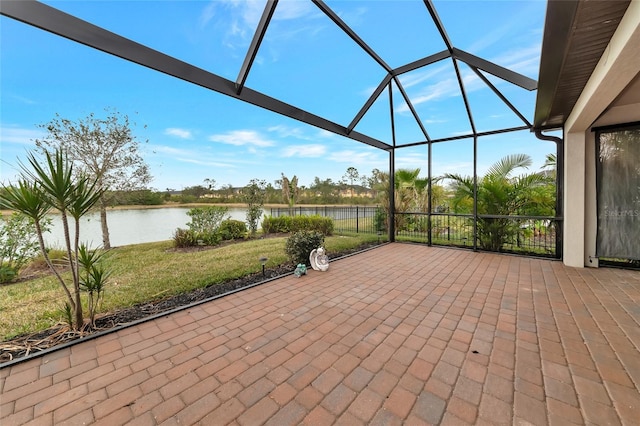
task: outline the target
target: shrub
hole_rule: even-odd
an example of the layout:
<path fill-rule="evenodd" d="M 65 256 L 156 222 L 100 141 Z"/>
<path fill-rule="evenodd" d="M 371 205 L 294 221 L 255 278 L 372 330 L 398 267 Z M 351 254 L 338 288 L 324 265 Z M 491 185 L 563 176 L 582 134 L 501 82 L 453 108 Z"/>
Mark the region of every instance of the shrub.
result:
<path fill-rule="evenodd" d="M 324 235 L 315 231 L 310 231 L 303 230 L 294 233 L 286 240 L 285 251 L 290 260 L 295 264 L 299 264 L 302 263 L 306 265 L 310 265 L 309 258 L 311 251 L 323 245 L 324 241 Z"/>
<path fill-rule="evenodd" d="M 381 232 L 385 231 L 386 227 L 387 219 L 385 210 L 383 208 L 377 207 L 375 213 L 374 220 L 374 224 L 376 231 Z"/>
<path fill-rule="evenodd" d="M 187 229 L 177 228 L 173 235 L 174 246 L 180 248 L 189 247 L 193 246 L 197 244 L 197 239 L 195 233 Z"/>
<path fill-rule="evenodd" d="M 8 266 L 0 266 L 0 283 L 7 283 L 13 281 L 17 276 L 17 271 L 15 268 Z"/>
<path fill-rule="evenodd" d="M 196 233 L 196 245 L 201 245 L 214 246 L 220 243 L 222 239 L 221 234 L 217 231 L 215 232 L 210 232 Z"/>
<path fill-rule="evenodd" d="M 266 181 L 264 180 L 252 179 L 249 184 L 243 189 L 241 198 L 247 205 L 246 217 L 252 237 L 255 237 L 256 231 L 257 233 L 258 222 L 263 212 L 263 208 L 266 196 Z"/>
<path fill-rule="evenodd" d="M 231 240 L 240 239 L 244 238 L 247 232 L 247 227 L 245 223 L 241 221 L 229 219 L 224 221 L 220 224 L 219 231 L 222 240 Z"/>
<path fill-rule="evenodd" d="M 265 234 L 278 233 L 286 233 L 290 232 L 292 218 L 289 216 L 283 216 L 277 217 L 269 216 L 264 218 L 261 225 L 262 229 Z"/>
<path fill-rule="evenodd" d="M 220 231 L 222 223 L 230 218 L 227 214 L 229 208 L 215 206 L 200 208 L 192 208 L 186 213 L 191 217 L 191 221 L 187 224 L 189 228 L 188 230 L 178 228 L 175 232 L 173 239 L 175 247 L 187 247 L 201 245 L 206 245 L 210 246 L 217 245 L 223 238 Z"/>
<path fill-rule="evenodd" d="M 312 216 L 312 229 L 316 231 L 321 233 L 326 236 L 329 236 L 333 235 L 334 225 L 334 220 L 328 217 Z"/>
<path fill-rule="evenodd" d="M 316 231 L 324 235 L 329 236 L 333 234 L 334 224 L 331 218 L 316 215 L 312 216 L 285 216 L 275 217 L 269 216 L 264 218 L 262 224 L 262 229 L 265 234 L 276 233 L 285 233 L 302 231 L 303 230 Z"/>
<path fill-rule="evenodd" d="M 206 234 L 216 232 L 218 232 L 221 222 L 230 218 L 228 215 L 228 208 L 216 206 L 209 206 L 211 207 L 195 208 L 190 209 L 187 214 L 192 220 L 187 224 L 189 229 L 199 234 Z"/>
<path fill-rule="evenodd" d="M 180 248 L 199 246 L 213 246 L 218 244 L 221 240 L 221 236 L 219 232 L 196 232 L 190 229 L 177 228 L 173 235 L 174 246 Z"/>
<path fill-rule="evenodd" d="M 14 212 L 9 216 L 5 218 L 0 218 L 0 283 L 4 283 L 12 281 L 17 278 L 20 270 L 36 256 L 39 251 L 39 244 L 37 238 L 37 233 L 34 221 L 27 216 L 18 212 Z M 52 219 L 47 218 L 42 220 L 41 226 L 44 233 L 48 230 Z"/>

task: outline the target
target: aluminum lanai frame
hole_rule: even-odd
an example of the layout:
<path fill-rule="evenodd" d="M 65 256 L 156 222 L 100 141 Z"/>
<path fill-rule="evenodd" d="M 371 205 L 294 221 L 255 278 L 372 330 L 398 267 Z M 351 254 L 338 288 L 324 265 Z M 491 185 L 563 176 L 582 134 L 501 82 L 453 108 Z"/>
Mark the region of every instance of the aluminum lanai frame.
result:
<path fill-rule="evenodd" d="M 386 75 L 347 127 L 246 87 L 245 83 L 279 0 L 268 0 L 237 78 L 234 82 L 109 31 L 35 0 L 0 0 L 0 14 L 118 57 L 251 104 L 388 152 L 389 156 L 390 194 L 390 213 L 394 214 L 393 196 L 396 149 L 428 144 L 428 194 L 431 201 L 432 162 L 431 147 L 434 143 L 473 138 L 474 154 L 473 168 L 474 186 L 474 248 L 477 248 L 477 139 L 481 136 L 532 129 L 532 125 L 482 73 L 483 71 L 529 91 L 537 90 L 537 81 L 456 48 L 450 40 L 431 0 L 423 0 L 431 18 L 446 46 L 446 50 L 431 55 L 400 67 L 393 69 L 371 48 L 322 0 L 311 0 L 319 10 L 329 18 L 381 67 L 385 70 Z M 451 58 L 472 133 L 464 135 L 437 139 L 431 139 L 411 101 L 397 76 L 444 60 Z M 502 102 L 522 120 L 522 126 L 478 133 L 476 127 L 458 64 L 458 60 L 468 65 Z M 385 89 L 389 90 L 392 142 L 388 143 L 353 130 Z M 424 140 L 397 146 L 395 139 L 394 111 L 392 93 L 392 83 L 398 88 L 412 115 L 424 136 Z M 389 238 L 392 242 L 395 236 L 394 221 L 390 220 Z M 428 220 L 432 220 L 430 200 Z M 431 232 L 427 241 L 431 245 Z"/>

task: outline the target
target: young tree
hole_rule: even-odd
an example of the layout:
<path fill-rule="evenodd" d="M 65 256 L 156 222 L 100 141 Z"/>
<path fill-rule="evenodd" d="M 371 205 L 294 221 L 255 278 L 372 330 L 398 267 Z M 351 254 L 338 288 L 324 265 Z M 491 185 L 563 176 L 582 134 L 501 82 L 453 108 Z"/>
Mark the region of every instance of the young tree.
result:
<path fill-rule="evenodd" d="M 319 201 L 326 204 L 333 203 L 338 203 L 339 199 L 339 186 L 334 183 L 331 178 L 323 180 L 316 176 L 311 186 L 310 185 L 310 190 L 313 191 L 314 195 L 319 198 Z"/>
<path fill-rule="evenodd" d="M 191 186 L 183 188 L 181 192 L 182 194 L 183 195 L 192 196 L 196 198 L 199 198 L 203 196 L 208 190 L 207 188 L 201 185 L 194 185 L 196 186 Z"/>
<path fill-rule="evenodd" d="M 212 192 L 215 188 L 216 184 L 216 180 L 212 178 L 205 178 L 204 181 L 204 183 L 207 187 L 210 192 Z"/>
<path fill-rule="evenodd" d="M 342 178 L 345 182 L 349 182 L 350 194 L 351 197 L 353 197 L 354 186 L 354 182 L 358 180 L 359 176 L 359 174 L 358 170 L 354 167 L 349 167 L 346 171 Z"/>
<path fill-rule="evenodd" d="M 233 185 L 229 183 L 230 184 L 222 185 L 222 186 L 218 192 L 222 194 L 223 198 L 224 201 L 227 202 L 232 201 L 232 200 L 234 196 L 234 189 Z"/>
<path fill-rule="evenodd" d="M 90 210 L 99 200 L 102 194 L 97 187 L 97 180 L 74 176 L 72 163 L 59 148 L 52 154 L 45 152 L 42 162 L 31 153 L 27 157 L 30 167 L 22 165 L 23 176 L 16 186 L 5 186 L 0 196 L 0 207 L 17 211 L 31 218 L 35 226 L 41 253 L 60 284 L 67 298 L 67 308 L 74 314 L 70 325 L 77 330 L 82 328 L 84 321 L 80 292 L 83 281 L 81 264 L 79 254 L 83 250 L 79 242 L 80 226 L 80 218 Z M 62 221 L 67 259 L 71 275 L 71 286 L 54 266 L 48 256 L 43 237 L 43 225 L 46 221 L 45 216 L 51 209 L 58 210 Z M 72 218 L 75 232 L 72 239 L 70 228 L 70 218 Z M 86 261 L 84 265 L 91 263 Z M 107 279 L 106 275 L 101 278 Z"/>
<path fill-rule="evenodd" d="M 282 172 L 282 178 L 281 183 L 283 200 L 288 204 L 290 208 L 294 207 L 297 202 L 299 198 L 299 194 L 300 190 L 298 186 L 298 178 L 294 175 L 290 181 Z"/>
<path fill-rule="evenodd" d="M 242 199 L 247 205 L 246 219 L 247 219 L 249 229 L 251 236 L 255 236 L 256 232 L 257 232 L 258 222 L 263 212 L 263 207 L 266 197 L 266 181 L 264 180 L 252 179 L 242 192 Z"/>
<path fill-rule="evenodd" d="M 136 189 L 144 189 L 152 179 L 147 165 L 139 153 L 140 142 L 133 133 L 132 124 L 127 115 L 123 115 L 114 110 L 106 110 L 107 118 L 98 118 L 93 113 L 74 122 L 57 114 L 53 120 L 40 126 L 48 132 L 44 138 L 35 140 L 36 145 L 41 151 L 51 154 L 60 148 L 74 164 L 74 169 L 78 176 L 85 176 L 95 180 L 100 194 L 99 204 L 103 244 L 104 249 L 110 249 L 110 241 L 106 209 L 111 201 L 110 195 L 117 191 L 128 191 Z"/>
<path fill-rule="evenodd" d="M 267 183 L 265 190 L 266 192 L 266 197 L 265 202 L 270 203 L 278 203 L 281 197 L 280 192 L 279 190 L 274 187 L 271 183 Z"/>

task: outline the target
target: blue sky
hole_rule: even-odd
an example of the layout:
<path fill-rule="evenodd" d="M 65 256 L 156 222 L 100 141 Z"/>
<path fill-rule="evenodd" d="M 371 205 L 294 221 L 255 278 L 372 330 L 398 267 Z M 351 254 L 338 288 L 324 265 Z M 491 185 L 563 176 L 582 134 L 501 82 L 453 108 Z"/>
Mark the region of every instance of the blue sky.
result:
<path fill-rule="evenodd" d="M 34 146 L 33 139 L 43 136 L 37 126 L 52 120 L 56 113 L 73 120 L 114 107 L 137 123 L 133 132 L 143 142 L 143 155 L 154 177 L 151 187 L 161 190 L 202 184 L 205 178 L 215 179 L 218 185 L 245 186 L 252 177 L 274 182 L 282 174 L 299 177 L 301 185 L 310 185 L 314 178 L 340 180 L 348 167 L 355 167 L 361 174 L 370 175 L 373 168 L 388 169 L 387 153 L 105 54 L 1 16 L 0 21 L 0 182 L 15 180 L 17 160 Z M 347 126 L 385 75 L 385 71 L 309 1 L 280 1 L 245 85 L 342 125 Z M 216 1 L 49 1 L 45 3 L 235 82 L 265 2 Z M 530 1 L 437 1 L 433 2 L 454 46 L 536 80 L 537 76 L 546 1 Z M 328 5 L 393 69 L 445 49 L 422 1 L 327 1 Z M 470 128 L 450 58 L 399 77 L 432 139 L 470 133 Z M 523 125 L 465 64 L 459 65 L 478 131 Z M 526 153 L 533 157 L 536 170 L 555 146 L 525 131 L 479 138 L 478 169 L 480 173 L 505 154 Z M 433 176 L 449 173 L 472 174 L 472 139 L 433 144 Z M 391 143 L 388 94 L 385 90 L 355 130 Z M 397 89 L 393 92 L 396 142 L 400 145 L 424 139 Z M 489 79 L 532 122 L 536 95 L 489 75 Z M 421 168 L 426 176 L 428 150 L 425 146 L 396 150 L 396 167 Z"/>

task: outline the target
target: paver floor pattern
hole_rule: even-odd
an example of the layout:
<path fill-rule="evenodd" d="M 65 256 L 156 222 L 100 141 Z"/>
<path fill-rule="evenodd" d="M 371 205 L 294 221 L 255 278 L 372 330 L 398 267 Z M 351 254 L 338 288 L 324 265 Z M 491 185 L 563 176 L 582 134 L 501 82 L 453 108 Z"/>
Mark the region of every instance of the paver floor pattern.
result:
<path fill-rule="evenodd" d="M 312 272 L 301 278 L 287 277 L 18 364 L 0 369 L 0 422 L 3 426 L 23 424 L 251 425 L 336 424 L 354 425 L 485 424 L 637 424 L 640 420 L 640 272 L 611 269 L 573 269 L 556 261 L 393 243 L 332 263 L 328 272 Z"/>

